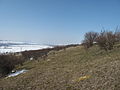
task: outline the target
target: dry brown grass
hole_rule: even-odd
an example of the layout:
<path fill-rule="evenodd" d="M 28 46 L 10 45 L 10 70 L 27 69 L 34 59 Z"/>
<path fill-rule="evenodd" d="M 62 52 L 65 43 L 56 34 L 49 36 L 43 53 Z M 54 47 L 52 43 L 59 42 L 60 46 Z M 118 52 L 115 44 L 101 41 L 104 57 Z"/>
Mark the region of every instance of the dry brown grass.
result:
<path fill-rule="evenodd" d="M 0 79 L 0 89 L 3 90 L 120 90 L 120 54 L 119 56 L 120 50 L 116 49 L 112 50 L 113 51 L 106 52 L 101 50 L 96 46 L 95 46 L 91 48 L 87 51 L 86 52 L 82 46 L 78 46 L 78 47 L 69 48 L 65 50 L 55 51 L 50 52 L 46 60 L 33 61 L 25 62 L 23 66 L 21 67 L 17 67 L 17 69 L 25 68 L 30 69 L 27 73 L 22 74 L 15 77 L 8 78 L 4 78 Z"/>

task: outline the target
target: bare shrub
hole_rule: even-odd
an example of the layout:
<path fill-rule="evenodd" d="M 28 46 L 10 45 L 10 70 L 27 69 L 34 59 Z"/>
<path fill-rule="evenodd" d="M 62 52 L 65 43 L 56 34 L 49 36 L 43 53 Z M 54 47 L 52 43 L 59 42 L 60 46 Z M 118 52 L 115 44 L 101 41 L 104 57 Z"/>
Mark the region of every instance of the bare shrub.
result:
<path fill-rule="evenodd" d="M 118 27 L 117 26 L 115 33 L 116 38 L 116 42 L 120 42 L 120 28 Z"/>
<path fill-rule="evenodd" d="M 31 58 L 31 57 L 35 59 L 36 61 L 38 58 L 47 57 L 47 54 L 50 53 L 48 52 L 52 50 L 52 48 L 45 48 L 47 49 L 35 50 L 25 51 L 21 52 L 23 57 L 27 60 Z"/>
<path fill-rule="evenodd" d="M 113 47 L 116 41 L 116 37 L 114 33 L 111 31 L 104 31 L 102 32 L 98 35 L 98 36 L 96 40 L 97 44 L 103 49 L 107 51 L 108 50 L 114 49 L 113 48 Z"/>
<path fill-rule="evenodd" d="M 85 34 L 84 37 L 83 43 L 82 43 L 85 48 L 91 48 L 89 47 L 93 46 L 94 42 L 95 42 L 98 35 L 98 33 L 96 32 L 89 32 Z"/>
<path fill-rule="evenodd" d="M 21 66 L 24 61 L 24 60 L 25 59 L 20 56 L 16 56 L 9 54 L 11 55 L 0 55 L 0 76 L 4 76 L 10 73 L 15 67 L 15 65 L 16 65 L 20 64 Z"/>
<path fill-rule="evenodd" d="M 87 40 L 83 40 L 82 42 L 82 46 L 83 45 L 85 49 L 88 49 L 90 46 L 88 41 Z"/>

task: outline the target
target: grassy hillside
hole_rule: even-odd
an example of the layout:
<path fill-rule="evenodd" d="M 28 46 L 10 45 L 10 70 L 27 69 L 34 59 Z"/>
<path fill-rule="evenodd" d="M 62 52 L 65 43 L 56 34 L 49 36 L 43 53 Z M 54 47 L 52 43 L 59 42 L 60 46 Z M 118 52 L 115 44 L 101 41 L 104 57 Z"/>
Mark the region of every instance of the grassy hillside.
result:
<path fill-rule="evenodd" d="M 68 48 L 65 50 L 55 51 L 51 51 L 46 59 L 46 60 L 39 59 L 35 61 L 28 61 L 23 64 L 23 66 L 17 66 L 16 69 L 29 69 L 29 71 L 23 74 L 21 74 L 15 77 L 8 78 L 4 78 L 0 79 L 0 90 L 120 90 L 120 50 L 119 48 L 111 50 L 112 51 L 106 52 L 101 50 L 96 46 L 95 46 L 91 48 L 87 51 L 81 46 L 79 46 L 75 47 Z"/>

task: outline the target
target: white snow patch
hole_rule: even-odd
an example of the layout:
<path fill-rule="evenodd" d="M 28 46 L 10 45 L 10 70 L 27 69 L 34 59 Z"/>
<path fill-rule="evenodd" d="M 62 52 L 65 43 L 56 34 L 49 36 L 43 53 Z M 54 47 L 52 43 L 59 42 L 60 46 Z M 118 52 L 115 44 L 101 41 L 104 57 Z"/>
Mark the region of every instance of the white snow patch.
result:
<path fill-rule="evenodd" d="M 17 71 L 14 73 L 9 74 L 8 77 L 13 77 L 26 72 L 29 70 L 22 69 L 24 70 Z"/>

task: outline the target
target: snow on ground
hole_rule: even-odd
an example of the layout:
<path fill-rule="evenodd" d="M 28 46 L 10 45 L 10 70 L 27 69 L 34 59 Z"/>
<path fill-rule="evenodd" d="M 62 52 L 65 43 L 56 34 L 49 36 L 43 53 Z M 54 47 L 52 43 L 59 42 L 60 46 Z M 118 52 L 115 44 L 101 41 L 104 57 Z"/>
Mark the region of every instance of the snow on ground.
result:
<path fill-rule="evenodd" d="M 0 40 L 0 53 L 11 53 L 25 51 L 33 50 L 37 50 L 47 48 L 52 48 L 52 46 L 46 45 L 41 45 L 36 43 L 26 42 L 10 41 L 11 40 Z"/>
<path fill-rule="evenodd" d="M 43 45 L 12 45 L 8 46 L 1 46 L 0 49 L 0 53 L 4 53 L 9 52 L 7 53 L 19 52 L 23 51 L 36 50 L 47 48 L 53 48 L 51 46 Z"/>
<path fill-rule="evenodd" d="M 8 77 L 13 77 L 26 72 L 29 70 L 22 69 L 24 70 L 17 71 L 14 73 L 9 74 Z"/>

